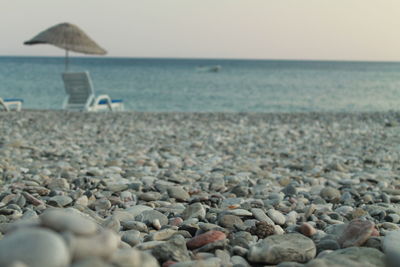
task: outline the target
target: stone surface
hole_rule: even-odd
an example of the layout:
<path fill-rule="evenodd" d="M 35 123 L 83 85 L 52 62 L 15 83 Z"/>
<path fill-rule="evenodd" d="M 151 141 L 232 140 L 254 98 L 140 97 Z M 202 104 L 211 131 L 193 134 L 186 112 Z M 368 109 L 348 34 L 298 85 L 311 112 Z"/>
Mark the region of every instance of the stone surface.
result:
<path fill-rule="evenodd" d="M 311 225 L 308 223 L 302 223 L 299 229 L 300 233 L 301 233 L 306 236 L 309 237 L 310 237 L 316 233 L 316 229 Z"/>
<path fill-rule="evenodd" d="M 79 260 L 91 257 L 97 257 L 101 258 L 106 259 L 110 258 L 113 253 L 117 250 L 120 241 L 120 237 L 110 230 L 104 230 L 100 233 L 92 236 L 86 237 L 72 237 L 70 241 L 70 245 L 72 253 L 72 258 L 75 260 Z"/>
<path fill-rule="evenodd" d="M 182 215 L 183 219 L 186 220 L 192 218 L 204 219 L 206 214 L 206 210 L 204 208 L 201 203 L 196 203 L 189 205 L 184 211 Z"/>
<path fill-rule="evenodd" d="M 178 187 L 174 186 L 175 187 L 170 187 L 167 189 L 168 195 L 172 198 L 174 198 L 179 201 L 185 201 L 189 200 L 190 196 L 188 192 L 184 189 L 182 187 Z"/>
<path fill-rule="evenodd" d="M 115 252 L 112 256 L 110 260 L 110 262 L 115 265 L 113 266 L 124 267 L 159 267 L 159 263 L 158 262 L 153 256 L 148 253 L 142 252 L 136 249 L 132 248 L 128 248 L 126 249 L 120 249 Z"/>
<path fill-rule="evenodd" d="M 220 231 L 212 230 L 194 237 L 192 239 L 188 240 L 186 244 L 189 249 L 194 249 L 199 248 L 205 245 L 219 240 L 223 240 L 226 239 L 226 235 L 222 232 Z"/>
<path fill-rule="evenodd" d="M 26 228 L 12 233 L 4 237 L 0 242 L 0 266 L 7 266 L 16 261 L 22 262 L 29 266 L 36 267 L 41 267 L 45 266 L 52 267 L 64 267 L 69 265 L 70 259 L 69 252 L 65 243 L 62 238 L 52 231 L 38 228 Z"/>
<path fill-rule="evenodd" d="M 286 219 L 284 215 L 280 212 L 276 210 L 272 209 L 271 209 L 269 210 L 268 210 L 267 214 L 269 218 L 276 223 L 276 224 L 281 225 L 285 224 Z"/>
<path fill-rule="evenodd" d="M 383 244 L 382 246 L 383 250 L 387 257 L 390 266 L 394 267 L 398 265 L 400 261 L 400 230 L 398 230 L 387 233 L 383 240 Z"/>
<path fill-rule="evenodd" d="M 341 266 L 368 267 L 385 267 L 385 255 L 377 249 L 361 247 L 351 247 L 349 248 L 341 249 L 328 253 L 323 256 L 313 260 L 309 262 L 306 266 L 309 267 L 328 267 L 333 266 L 337 267 Z"/>
<path fill-rule="evenodd" d="M 247 258 L 251 262 L 257 263 L 272 264 L 278 264 L 285 261 L 294 261 L 298 262 L 303 263 L 307 262 L 315 257 L 316 253 L 316 248 L 314 242 L 310 239 L 300 234 L 294 233 L 293 234 L 277 235 L 270 236 L 262 240 L 258 243 L 250 247 L 249 253 Z"/>
<path fill-rule="evenodd" d="M 78 214 L 73 212 L 69 212 L 59 209 L 51 209 L 43 213 L 40 217 L 41 224 L 52 229 L 56 231 L 70 231 L 78 235 L 91 235 L 95 233 L 97 229 L 97 225 L 92 221 Z"/>
<path fill-rule="evenodd" d="M 153 256 L 159 260 L 160 262 L 164 262 L 170 260 L 178 262 L 182 262 L 190 260 L 190 259 L 186 245 L 186 241 L 185 240 L 182 236 L 178 235 L 176 235 L 166 242 L 159 245 L 153 248 L 151 252 Z"/>
<path fill-rule="evenodd" d="M 135 217 L 136 220 L 147 224 L 152 224 L 154 220 L 159 220 L 159 221 L 161 225 L 165 225 L 168 224 L 168 217 L 160 212 L 155 210 L 145 210 Z"/>
<path fill-rule="evenodd" d="M 343 249 L 344 248 L 354 246 L 360 246 L 364 244 L 368 239 L 371 235 L 375 226 L 372 222 L 368 221 L 364 221 L 357 219 L 352 221 L 351 221 L 344 230 L 339 239 L 339 243 Z"/>

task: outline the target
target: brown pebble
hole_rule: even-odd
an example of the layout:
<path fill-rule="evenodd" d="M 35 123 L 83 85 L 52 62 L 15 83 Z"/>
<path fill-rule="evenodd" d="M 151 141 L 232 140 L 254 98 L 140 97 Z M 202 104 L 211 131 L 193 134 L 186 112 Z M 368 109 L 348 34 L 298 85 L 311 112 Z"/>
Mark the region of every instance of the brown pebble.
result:
<path fill-rule="evenodd" d="M 187 242 L 186 244 L 189 249 L 195 249 L 201 247 L 205 245 L 219 240 L 223 240 L 226 239 L 226 235 L 222 231 L 212 230 L 194 237 L 188 241 Z"/>
<path fill-rule="evenodd" d="M 317 232 L 315 228 L 310 224 L 306 222 L 304 222 L 300 227 L 300 233 L 301 233 L 306 236 L 309 237 L 310 237 L 316 233 Z"/>
<path fill-rule="evenodd" d="M 343 248 L 355 246 L 362 246 L 368 239 L 372 234 L 374 229 L 375 229 L 375 225 L 373 222 L 361 220 L 359 219 L 354 219 L 356 220 L 352 220 L 344 230 L 340 238 L 339 239 L 339 243 L 341 246 Z"/>

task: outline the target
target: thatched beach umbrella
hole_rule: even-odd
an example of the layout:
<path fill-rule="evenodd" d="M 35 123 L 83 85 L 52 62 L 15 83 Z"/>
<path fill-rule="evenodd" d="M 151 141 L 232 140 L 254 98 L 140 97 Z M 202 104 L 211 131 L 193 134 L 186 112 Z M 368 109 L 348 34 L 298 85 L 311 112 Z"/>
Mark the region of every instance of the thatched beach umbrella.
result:
<path fill-rule="evenodd" d="M 69 23 L 62 23 L 51 27 L 46 30 L 41 32 L 30 40 L 24 42 L 25 45 L 44 44 L 51 44 L 58 47 L 66 50 L 65 63 L 66 71 L 68 68 L 68 52 L 71 51 L 87 54 L 94 54 L 103 55 L 108 53 L 102 48 L 86 34 L 77 26 Z"/>

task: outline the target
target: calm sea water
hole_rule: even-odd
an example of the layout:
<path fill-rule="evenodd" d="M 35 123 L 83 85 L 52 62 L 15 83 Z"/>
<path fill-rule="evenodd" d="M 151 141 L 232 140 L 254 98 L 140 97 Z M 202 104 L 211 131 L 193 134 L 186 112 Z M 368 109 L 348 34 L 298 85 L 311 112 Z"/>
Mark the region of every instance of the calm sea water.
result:
<path fill-rule="evenodd" d="M 400 63 L 305 61 L 230 60 L 162 59 L 111 58 L 73 57 L 70 62 L 70 71 L 90 70 L 96 94 L 105 93 L 114 98 L 123 98 L 127 110 L 146 111 L 181 111 L 198 112 L 213 111 L 258 112 L 351 111 L 377 111 L 400 110 Z M 24 99 L 24 107 L 34 109 L 60 109 L 65 95 L 61 74 L 64 70 L 64 59 L 53 57 L 0 57 L 0 96 L 4 98 L 19 97 Z M 217 73 L 205 72 L 197 67 L 219 65 L 223 68 Z"/>

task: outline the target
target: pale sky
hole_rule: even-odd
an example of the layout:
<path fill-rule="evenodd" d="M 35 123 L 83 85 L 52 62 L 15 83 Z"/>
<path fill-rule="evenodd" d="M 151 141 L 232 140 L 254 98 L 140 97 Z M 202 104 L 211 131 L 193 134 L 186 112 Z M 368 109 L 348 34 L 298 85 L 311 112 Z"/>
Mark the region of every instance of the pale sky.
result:
<path fill-rule="evenodd" d="M 274 59 L 347 60 L 367 60 L 400 61 L 400 0 L 112 0 L 0 0 L 0 34 L 1 38 L 0 55 L 64 56 L 64 51 L 49 45 L 24 46 L 23 42 L 49 27 L 62 22 L 69 22 L 77 25 L 98 43 L 108 51 L 108 57 L 152 57 Z"/>

